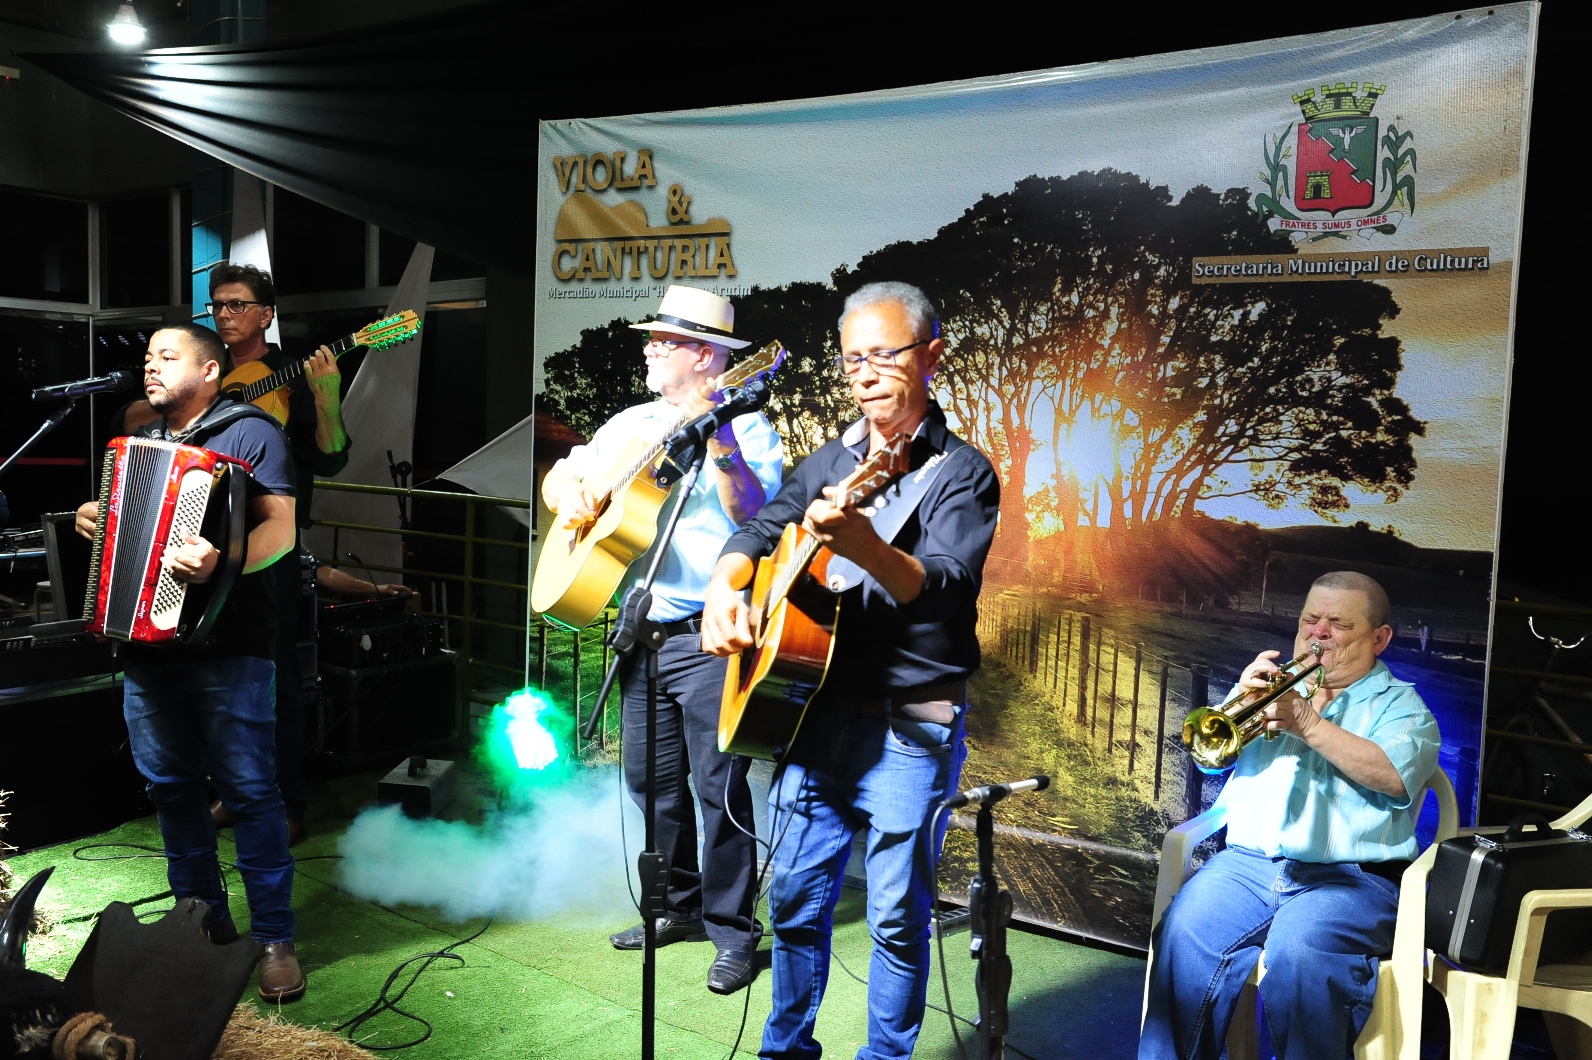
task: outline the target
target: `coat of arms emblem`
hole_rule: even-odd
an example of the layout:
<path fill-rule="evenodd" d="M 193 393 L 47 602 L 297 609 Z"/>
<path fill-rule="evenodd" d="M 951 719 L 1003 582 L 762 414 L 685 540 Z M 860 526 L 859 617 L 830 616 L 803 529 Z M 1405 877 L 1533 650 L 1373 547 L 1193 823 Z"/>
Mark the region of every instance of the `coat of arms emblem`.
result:
<path fill-rule="evenodd" d="M 1387 86 L 1339 82 L 1333 87 L 1310 88 L 1292 97 L 1303 119 L 1263 145 L 1265 191 L 1255 196 L 1254 207 L 1274 230 L 1281 229 L 1302 240 L 1347 239 L 1352 234 L 1391 234 L 1414 212 L 1416 152 L 1409 144 L 1414 135 L 1389 123 L 1384 131 L 1372 112 Z"/>

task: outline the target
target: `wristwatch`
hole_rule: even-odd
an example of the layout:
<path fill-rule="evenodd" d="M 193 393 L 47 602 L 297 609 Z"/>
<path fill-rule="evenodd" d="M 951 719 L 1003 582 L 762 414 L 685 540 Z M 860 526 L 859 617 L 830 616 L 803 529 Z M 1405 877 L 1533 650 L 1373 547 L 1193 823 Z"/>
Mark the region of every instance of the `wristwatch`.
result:
<path fill-rule="evenodd" d="M 738 450 L 738 446 L 727 453 L 717 456 L 713 458 L 713 463 L 719 470 L 727 472 L 731 470 L 734 464 L 734 455 Z"/>

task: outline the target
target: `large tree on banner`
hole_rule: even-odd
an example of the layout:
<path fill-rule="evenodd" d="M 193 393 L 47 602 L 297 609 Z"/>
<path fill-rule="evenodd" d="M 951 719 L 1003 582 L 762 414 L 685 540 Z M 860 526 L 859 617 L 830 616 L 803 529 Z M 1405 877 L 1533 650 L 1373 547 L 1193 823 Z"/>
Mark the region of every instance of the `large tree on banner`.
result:
<path fill-rule="evenodd" d="M 582 330 L 578 343 L 548 356 L 543 365 L 543 390 L 538 396 L 538 411 L 563 422 L 588 439 L 617 412 L 656 397 L 645 387 L 644 334 L 629 327 L 631 321 L 618 317 L 605 325 Z"/>
<path fill-rule="evenodd" d="M 736 336 L 752 340 L 755 348 L 777 339 L 783 343 L 789 356 L 772 381 L 770 401 L 764 412 L 783 440 L 788 461 L 797 462 L 840 433 L 846 423 L 858 416 L 858 409 L 832 359 L 838 354 L 838 318 L 843 300 L 833 288 L 821 283 L 797 282 L 775 288 L 755 288 L 747 295 L 734 298 Z"/>
<path fill-rule="evenodd" d="M 731 354 L 731 362 L 777 339 L 783 343 L 789 356 L 773 380 L 771 397 L 765 413 L 783 440 L 788 460 L 798 461 L 838 433 L 858 412 L 846 385 L 832 362 L 838 351 L 837 322 L 842 298 L 825 284 L 806 282 L 774 288 L 757 288 L 735 300 L 735 333 L 754 344 Z M 644 335 L 630 327 L 630 321 L 618 317 L 607 324 L 583 330 L 577 343 L 546 357 L 539 410 L 563 422 L 588 438 L 618 411 L 655 398 L 645 385 Z"/>
<path fill-rule="evenodd" d="M 1387 289 L 1358 280 L 1318 284 L 1192 285 L 1189 258 L 1195 254 L 1289 252 L 1292 243 L 1257 222 L 1242 188 L 1220 195 L 1199 186 L 1174 203 L 1169 191 L 1129 174 L 1106 170 L 1063 178 L 1027 177 L 1006 194 L 987 196 L 928 240 L 891 245 L 834 274 L 842 292 L 877 279 L 902 279 L 922 285 L 939 303 L 949 349 L 937 388 L 965 434 L 997 463 L 1005 484 L 997 555 L 1026 565 L 1029 532 L 1028 465 L 1036 446 L 1048 441 L 1056 470 L 1052 487 L 1099 495 L 1104 512 L 1084 504 L 1085 516 L 1124 530 L 1138 523 L 1192 514 L 1199 500 L 1245 492 L 1275 506 L 1296 495 L 1321 515 L 1346 510 L 1346 485 L 1396 498 L 1414 475 L 1413 438 L 1425 430 L 1393 392 L 1401 365 L 1401 344 L 1382 330 L 1398 311 Z M 1049 438 L 1035 438 L 1035 423 L 1047 424 Z"/>

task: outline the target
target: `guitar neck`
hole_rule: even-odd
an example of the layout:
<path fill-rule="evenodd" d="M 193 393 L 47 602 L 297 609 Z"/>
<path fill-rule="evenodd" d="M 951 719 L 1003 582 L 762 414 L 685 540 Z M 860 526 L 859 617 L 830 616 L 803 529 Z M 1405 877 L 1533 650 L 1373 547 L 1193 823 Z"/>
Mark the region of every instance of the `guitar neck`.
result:
<path fill-rule="evenodd" d="M 295 360 L 282 368 L 242 389 L 240 396 L 243 401 L 252 402 L 265 395 L 296 380 L 303 375 L 305 361 Z M 335 357 L 339 357 L 359 346 L 354 335 L 350 334 L 338 339 L 329 346 Z"/>
<path fill-rule="evenodd" d="M 654 464 L 662 454 L 669 437 L 685 423 L 688 417 L 682 413 L 673 418 L 659 435 L 632 464 L 624 468 L 595 495 L 599 498 L 620 493 L 625 489 L 647 468 Z"/>

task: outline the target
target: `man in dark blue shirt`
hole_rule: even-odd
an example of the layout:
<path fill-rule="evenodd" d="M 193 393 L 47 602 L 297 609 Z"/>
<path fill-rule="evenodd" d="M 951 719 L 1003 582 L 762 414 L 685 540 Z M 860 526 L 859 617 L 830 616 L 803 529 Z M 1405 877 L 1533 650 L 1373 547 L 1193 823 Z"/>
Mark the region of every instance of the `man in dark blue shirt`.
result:
<path fill-rule="evenodd" d="M 955 790 L 963 761 L 967 679 L 980 663 L 975 605 L 999 507 L 999 482 L 987 458 L 952 435 L 928 391 L 943 352 L 935 309 L 922 292 L 904 283 L 867 284 L 848 298 L 841 318 L 841 368 L 864 417 L 807 459 L 757 516 L 729 539 L 717 564 L 704 606 L 703 648 L 720 656 L 743 650 L 754 643 L 741 591 L 751 583 L 755 558 L 770 554 L 788 523 L 800 523 L 835 554 L 858 567 L 861 579 L 841 592 L 838 635 L 827 676 L 785 758 L 778 763 L 771 788 L 773 1000 L 759 1056 L 770 1058 L 818 1057 L 813 1028 L 827 978 L 833 910 L 855 833 L 867 833 L 868 922 L 874 946 L 870 968 L 868 1041 L 857 1060 L 910 1056 L 922 1024 L 929 969 L 929 864 L 943 837 L 943 826 L 926 840 L 922 835 L 933 807 Z M 916 508 L 889 540 L 880 536 L 869 512 L 833 504 L 834 485 L 902 432 L 912 439 L 911 467 L 900 503 L 911 503 L 916 478 Z"/>
<path fill-rule="evenodd" d="M 120 646 L 125 675 L 124 707 L 133 755 L 156 809 L 168 861 L 168 877 L 175 898 L 198 897 L 211 907 L 210 935 L 219 942 L 236 936 L 218 868 L 215 833 L 204 788 L 207 772 L 236 821 L 237 866 L 249 901 L 251 934 L 266 948 L 260 964 L 260 995 L 270 1000 L 289 1000 L 303 994 L 306 983 L 296 957 L 291 900 L 293 861 L 288 849 L 286 816 L 275 773 L 274 701 L 275 599 L 270 567 L 293 546 L 295 506 L 292 459 L 282 430 L 268 415 L 250 407 L 224 416 L 233 401 L 218 394 L 224 346 L 211 330 L 187 323 L 166 326 L 152 334 L 145 362 L 145 393 L 160 418 L 140 429 L 141 434 L 205 448 L 246 461 L 251 467 L 244 566 L 222 609 L 209 643 L 196 647 L 159 647 L 131 643 Z M 214 575 L 220 555 L 213 542 L 189 534 L 181 544 L 168 548 L 161 561 L 177 580 L 202 584 Z M 97 501 L 78 509 L 77 529 L 91 538 L 99 515 Z"/>

